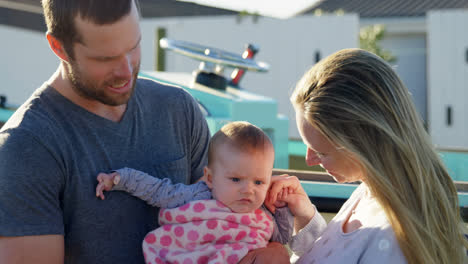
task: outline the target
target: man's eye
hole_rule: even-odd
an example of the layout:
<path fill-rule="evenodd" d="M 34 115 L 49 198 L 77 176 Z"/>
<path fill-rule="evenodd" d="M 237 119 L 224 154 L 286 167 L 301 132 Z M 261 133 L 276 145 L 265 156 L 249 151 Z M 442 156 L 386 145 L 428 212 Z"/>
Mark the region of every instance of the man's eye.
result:
<path fill-rule="evenodd" d="M 232 178 L 231 180 L 234 182 L 238 182 L 241 180 L 238 178 Z"/>
<path fill-rule="evenodd" d="M 260 185 L 264 183 L 261 181 L 255 181 L 255 182 L 256 185 Z"/>

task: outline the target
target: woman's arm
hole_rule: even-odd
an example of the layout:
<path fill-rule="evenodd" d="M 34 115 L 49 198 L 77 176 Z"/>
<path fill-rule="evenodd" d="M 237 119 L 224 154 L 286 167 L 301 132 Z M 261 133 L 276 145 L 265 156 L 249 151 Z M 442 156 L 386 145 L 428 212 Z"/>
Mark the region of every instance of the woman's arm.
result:
<path fill-rule="evenodd" d="M 276 209 L 274 203 L 278 200 L 286 202 L 291 212 L 295 217 L 295 227 L 296 235 L 290 240 L 289 244 L 292 250 L 299 256 L 308 251 L 313 244 L 313 243 L 324 231 L 327 225 L 323 217 L 317 212 L 315 207 L 311 202 L 307 194 L 302 187 L 297 177 L 286 175 L 279 176 L 273 176 L 272 183 L 265 204 L 273 213 Z M 288 192 L 283 192 L 286 188 Z"/>
<path fill-rule="evenodd" d="M 274 213 L 276 209 L 274 205 L 277 200 L 286 202 L 291 212 L 295 217 L 295 227 L 296 231 L 302 229 L 314 216 L 316 211 L 315 207 L 311 202 L 307 194 L 302 187 L 297 177 L 286 175 L 282 175 L 278 176 L 273 176 L 269 192 L 265 201 L 265 204 L 270 211 Z M 283 189 L 288 190 L 287 192 L 283 192 Z"/>

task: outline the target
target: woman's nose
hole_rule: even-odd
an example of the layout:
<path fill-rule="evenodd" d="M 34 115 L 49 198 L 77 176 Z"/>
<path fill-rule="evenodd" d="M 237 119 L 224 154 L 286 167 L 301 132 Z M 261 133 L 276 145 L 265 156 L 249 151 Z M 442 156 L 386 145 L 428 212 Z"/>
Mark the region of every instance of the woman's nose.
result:
<path fill-rule="evenodd" d="M 307 151 L 305 159 L 306 163 L 308 166 L 312 166 L 320 164 L 320 160 L 317 156 L 315 152 L 309 148 L 307 148 Z"/>

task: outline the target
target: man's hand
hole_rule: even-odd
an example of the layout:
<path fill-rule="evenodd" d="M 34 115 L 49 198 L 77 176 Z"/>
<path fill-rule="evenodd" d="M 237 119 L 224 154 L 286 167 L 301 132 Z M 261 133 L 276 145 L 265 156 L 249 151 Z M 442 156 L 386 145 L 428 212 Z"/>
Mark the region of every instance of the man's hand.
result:
<path fill-rule="evenodd" d="M 99 182 L 96 188 L 96 196 L 101 198 L 103 201 L 105 198 L 103 191 L 110 191 L 113 187 L 115 185 L 119 183 L 120 179 L 120 175 L 116 172 L 113 172 L 109 174 L 103 173 L 99 173 L 97 177 L 97 181 Z"/>
<path fill-rule="evenodd" d="M 286 248 L 281 244 L 277 242 L 270 242 L 265 248 L 261 248 L 249 251 L 247 255 L 240 260 L 239 264 L 281 264 L 285 263 L 290 264 L 290 259 L 289 254 Z"/>

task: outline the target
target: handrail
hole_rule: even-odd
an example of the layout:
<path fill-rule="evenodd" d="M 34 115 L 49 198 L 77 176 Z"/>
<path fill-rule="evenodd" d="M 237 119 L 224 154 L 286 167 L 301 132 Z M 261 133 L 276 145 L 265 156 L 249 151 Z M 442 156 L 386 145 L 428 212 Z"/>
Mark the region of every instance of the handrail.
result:
<path fill-rule="evenodd" d="M 436 147 L 436 148 L 437 151 L 446 152 L 465 153 L 468 153 L 468 148 L 460 147 Z"/>
<path fill-rule="evenodd" d="M 313 181 L 325 182 L 336 183 L 336 181 L 328 174 L 324 172 L 314 171 L 299 170 L 281 169 L 274 168 L 273 171 L 272 175 L 279 175 L 284 174 L 293 175 L 299 178 L 300 180 Z"/>
<path fill-rule="evenodd" d="M 312 181 L 323 182 L 336 183 L 332 177 L 326 173 L 324 172 L 310 171 L 300 170 L 278 169 L 274 168 L 276 169 L 273 169 L 273 175 L 279 175 L 284 174 L 293 175 L 304 181 Z M 458 192 L 468 192 L 468 182 L 460 181 L 454 181 L 454 183 Z M 349 184 L 357 184 L 355 183 L 346 183 Z"/>

